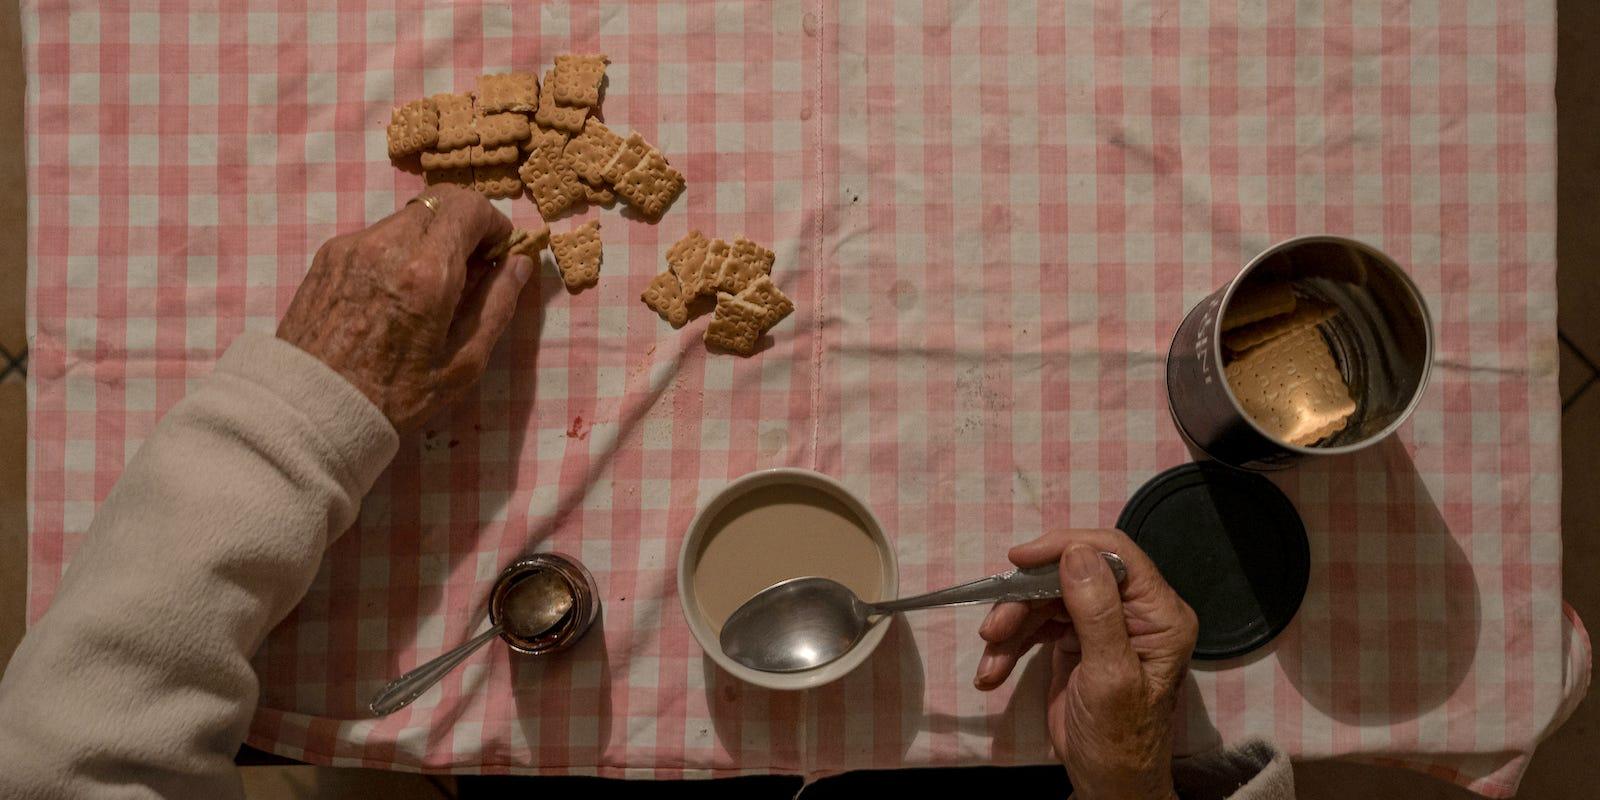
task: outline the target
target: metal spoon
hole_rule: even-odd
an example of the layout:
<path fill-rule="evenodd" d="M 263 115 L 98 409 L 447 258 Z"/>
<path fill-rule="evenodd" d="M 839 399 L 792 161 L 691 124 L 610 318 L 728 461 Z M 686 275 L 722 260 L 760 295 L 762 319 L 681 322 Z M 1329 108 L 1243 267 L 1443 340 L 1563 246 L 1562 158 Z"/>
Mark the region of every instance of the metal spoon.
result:
<path fill-rule="evenodd" d="M 507 590 L 501 624 L 496 624 L 459 646 L 413 669 L 387 685 L 368 705 L 373 716 L 385 716 L 408 705 L 488 641 L 498 636 L 509 627 L 516 636 L 532 638 L 558 624 L 573 607 L 573 598 L 570 588 L 558 574 L 545 570 L 524 577 Z"/>
<path fill-rule="evenodd" d="M 764 589 L 734 611 L 721 630 L 719 641 L 724 653 L 742 665 L 759 671 L 780 673 L 802 671 L 822 666 L 843 656 L 868 630 L 871 618 L 911 610 L 978 603 L 1048 599 L 1061 596 L 1057 565 L 1009 571 L 919 596 L 875 603 L 862 602 L 847 586 L 821 577 L 804 577 L 787 580 Z M 1120 556 L 1109 552 L 1100 553 L 1120 584 L 1126 577 L 1126 568 Z"/>

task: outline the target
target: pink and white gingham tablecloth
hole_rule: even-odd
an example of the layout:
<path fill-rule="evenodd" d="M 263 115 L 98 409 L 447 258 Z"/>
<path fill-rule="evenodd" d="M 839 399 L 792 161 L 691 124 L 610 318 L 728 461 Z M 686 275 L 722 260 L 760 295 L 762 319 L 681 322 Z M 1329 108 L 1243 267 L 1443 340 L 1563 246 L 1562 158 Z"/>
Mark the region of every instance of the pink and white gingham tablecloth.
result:
<path fill-rule="evenodd" d="M 1042 716 L 1043 661 L 1030 662 L 1014 691 L 973 691 L 980 610 L 919 614 L 899 623 L 867 667 L 807 694 L 757 691 L 715 671 L 682 624 L 673 582 L 677 547 L 696 506 L 728 479 L 759 467 L 800 464 L 836 476 L 868 500 L 896 544 L 906 593 L 1001 569 L 1007 546 L 1056 527 L 1109 525 L 1138 484 L 1188 457 L 1166 413 L 1162 379 L 1165 348 L 1183 312 L 1275 239 L 1326 231 L 1374 242 L 1408 267 L 1435 311 L 1439 347 L 1432 386 L 1399 438 L 1357 457 L 1316 461 L 1278 477 L 1310 528 L 1313 577 L 1298 619 L 1263 655 L 1222 667 L 1197 665 L 1184 695 L 1180 751 L 1265 735 L 1302 757 L 1347 755 L 1419 767 L 1493 796 L 1512 793 L 1530 751 L 1588 685 L 1589 640 L 1561 600 L 1560 476 L 1555 324 L 1554 0 L 1277 0 L 1013 2 L 378 3 L 25 1 L 32 350 L 29 618 L 41 615 L 96 509 L 147 432 L 242 329 L 272 330 L 320 242 L 391 212 L 421 185 L 387 163 L 382 130 L 394 101 L 470 87 L 479 72 L 542 68 L 566 50 L 610 53 L 606 121 L 655 141 L 688 176 L 689 189 L 657 226 L 603 213 L 606 260 L 598 288 L 569 296 L 548 271 L 477 392 L 404 446 L 303 600 L 256 658 L 264 686 L 250 744 L 314 763 L 436 771 L 673 776 L 1050 760 Z M 361 708 L 383 682 L 470 635 L 497 569 L 529 545 L 574 553 L 594 570 L 606 604 L 602 624 L 570 657 L 524 661 L 487 649 L 408 710 L 375 722 Z M 748 360 L 706 353 L 699 323 L 674 332 L 637 300 L 669 245 L 689 228 L 769 242 L 779 254 L 775 276 L 799 307 L 767 351 Z M 520 224 L 538 219 L 529 201 L 501 203 Z"/>

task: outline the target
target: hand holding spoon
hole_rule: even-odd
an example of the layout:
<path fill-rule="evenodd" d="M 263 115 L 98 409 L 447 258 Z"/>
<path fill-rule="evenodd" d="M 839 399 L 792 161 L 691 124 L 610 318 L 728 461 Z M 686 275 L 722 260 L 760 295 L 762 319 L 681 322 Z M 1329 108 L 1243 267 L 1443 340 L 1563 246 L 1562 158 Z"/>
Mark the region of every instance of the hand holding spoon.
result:
<path fill-rule="evenodd" d="M 872 618 L 912 610 L 979 603 L 1049 599 L 1062 596 L 1056 564 L 1042 567 L 1014 570 L 915 597 L 872 603 L 863 602 L 847 586 L 822 577 L 805 577 L 786 580 L 763 590 L 735 610 L 722 627 L 719 642 L 725 654 L 745 667 L 766 672 L 795 672 L 816 668 L 840 658 L 867 632 Z M 1116 553 L 1100 553 L 1119 583 L 1126 578 L 1126 567 Z"/>

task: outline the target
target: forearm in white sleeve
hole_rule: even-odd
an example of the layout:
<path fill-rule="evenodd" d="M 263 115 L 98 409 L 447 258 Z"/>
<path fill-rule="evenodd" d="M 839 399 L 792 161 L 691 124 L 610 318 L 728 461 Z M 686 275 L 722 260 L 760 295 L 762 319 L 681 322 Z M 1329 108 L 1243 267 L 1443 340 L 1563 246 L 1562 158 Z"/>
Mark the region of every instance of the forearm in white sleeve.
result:
<path fill-rule="evenodd" d="M 0 796 L 34 798 L 237 797 L 243 793 L 232 760 L 253 714 L 259 687 L 249 661 L 269 630 L 287 614 L 308 588 L 327 545 L 355 520 L 360 500 L 397 450 L 397 433 L 376 407 L 334 371 L 290 344 L 264 334 L 245 334 L 233 343 L 210 377 L 159 422 L 103 503 L 42 619 L 27 633 L 0 682 Z"/>

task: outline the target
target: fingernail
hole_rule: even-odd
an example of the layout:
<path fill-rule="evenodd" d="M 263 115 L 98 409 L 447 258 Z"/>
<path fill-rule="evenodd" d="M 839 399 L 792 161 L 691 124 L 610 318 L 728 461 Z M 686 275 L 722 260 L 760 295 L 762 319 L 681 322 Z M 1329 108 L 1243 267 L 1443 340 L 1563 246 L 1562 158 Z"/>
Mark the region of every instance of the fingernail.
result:
<path fill-rule="evenodd" d="M 1066 555 L 1066 564 L 1068 576 L 1077 581 L 1087 581 L 1095 578 L 1103 568 L 1100 564 L 1100 558 L 1098 554 L 1093 548 L 1086 545 L 1079 544 L 1069 548 Z"/>
<path fill-rule="evenodd" d="M 526 255 L 522 254 L 516 254 L 511 257 L 510 263 L 514 276 L 519 283 L 524 284 L 531 278 L 533 267 L 532 259 Z"/>

